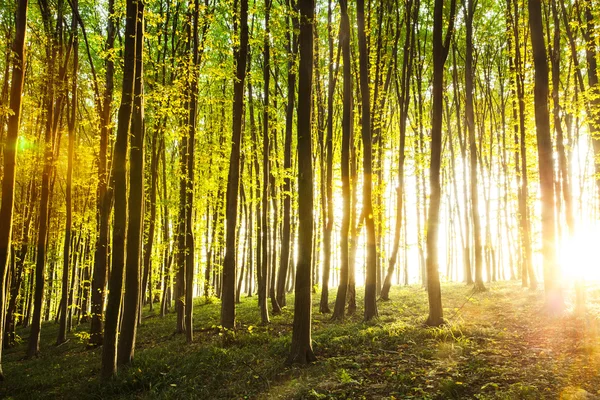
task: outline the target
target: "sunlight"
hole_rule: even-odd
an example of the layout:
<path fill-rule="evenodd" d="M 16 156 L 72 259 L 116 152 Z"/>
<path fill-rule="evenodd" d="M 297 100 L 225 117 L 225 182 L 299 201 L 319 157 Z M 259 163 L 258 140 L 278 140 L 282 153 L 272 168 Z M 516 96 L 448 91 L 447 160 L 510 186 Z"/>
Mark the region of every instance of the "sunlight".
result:
<path fill-rule="evenodd" d="M 564 241 L 560 249 L 560 263 L 563 277 L 569 281 L 581 280 L 588 281 L 600 281 L 600 260 L 597 255 L 596 251 L 597 239 L 600 233 L 600 224 L 588 222 L 581 225 L 577 230 L 573 237 Z"/>

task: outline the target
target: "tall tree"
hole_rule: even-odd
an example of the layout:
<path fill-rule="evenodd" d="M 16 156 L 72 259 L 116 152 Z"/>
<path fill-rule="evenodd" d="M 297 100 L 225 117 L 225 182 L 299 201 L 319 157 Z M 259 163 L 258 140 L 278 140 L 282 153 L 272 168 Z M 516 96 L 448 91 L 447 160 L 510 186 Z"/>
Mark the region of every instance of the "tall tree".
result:
<path fill-rule="evenodd" d="M 333 196 L 333 126 L 334 98 L 335 86 L 337 79 L 334 78 L 334 61 L 332 15 L 332 0 L 328 0 L 328 22 L 327 26 L 328 38 L 328 84 L 327 107 L 326 136 L 325 144 L 326 160 L 326 171 L 322 171 L 325 175 L 325 200 L 323 203 L 326 213 L 323 223 L 323 248 L 324 252 L 322 286 L 320 305 L 320 312 L 325 313 L 330 313 L 328 302 L 329 294 L 329 282 L 331 266 L 331 239 L 333 228 L 334 211 Z"/>
<path fill-rule="evenodd" d="M 144 18 L 144 4 L 143 0 L 138 0 L 136 23 L 135 66 L 133 104 L 130 133 L 129 159 L 128 216 L 126 243 L 125 286 L 120 337 L 118 347 L 118 364 L 125 365 L 133 362 L 140 304 L 140 285 L 142 253 L 144 205 L 144 138 L 145 134 L 144 115 L 143 52 Z"/>
<path fill-rule="evenodd" d="M 474 75 L 473 56 L 473 22 L 477 0 L 467 0 L 465 7 L 466 42 L 465 57 L 465 118 L 468 135 L 470 163 L 470 183 L 471 205 L 471 214 L 473 226 L 473 233 L 475 252 L 475 291 L 482 291 L 486 290 L 483 280 L 482 272 L 483 268 L 482 246 L 481 237 L 481 227 L 479 211 L 479 191 L 477 171 L 478 157 L 475 129 L 473 95 L 474 90 L 473 79 Z"/>
<path fill-rule="evenodd" d="M 60 102 L 63 98 L 62 87 L 58 86 L 66 74 L 65 67 L 61 66 L 57 70 L 56 66 L 62 61 L 59 57 L 63 50 L 62 33 L 62 20 L 63 6 L 62 2 L 58 2 L 56 6 L 58 14 L 54 22 L 54 12 L 47 0 L 43 0 L 39 2 L 45 33 L 47 37 L 46 54 L 47 63 L 46 78 L 47 91 L 44 101 L 44 106 L 46 110 L 44 133 L 44 165 L 42 175 L 42 184 L 40 196 L 40 208 L 35 273 L 35 287 L 31 331 L 28 342 L 27 357 L 33 357 L 39 354 L 43 299 L 45 288 L 45 270 L 47 258 L 50 203 L 52 188 L 51 176 L 53 171 L 53 164 L 55 156 L 54 135 L 57 129 L 61 107 Z"/>
<path fill-rule="evenodd" d="M 440 168 L 441 163 L 443 103 L 443 86 L 444 68 L 454 27 L 454 18 L 456 6 L 456 0 L 451 0 L 450 5 L 448 28 L 443 39 L 444 11 L 444 0 L 435 0 L 433 24 L 433 60 L 432 107 L 430 179 L 430 198 L 427 222 L 427 236 L 426 240 L 427 250 L 426 268 L 427 276 L 427 286 L 429 305 L 429 316 L 426 323 L 431 326 L 438 326 L 444 323 L 439 275 L 438 247 L 439 219 L 441 195 Z"/>
<path fill-rule="evenodd" d="M 391 287 L 393 275 L 399 252 L 402 221 L 404 190 L 404 173 L 405 155 L 406 129 L 410 100 L 410 72 L 412 70 L 414 38 L 413 37 L 419 10 L 419 0 L 414 1 L 408 0 L 405 5 L 404 16 L 405 30 L 405 40 L 403 50 L 403 57 L 401 73 L 401 77 L 396 76 L 395 85 L 399 109 L 399 149 L 398 172 L 398 186 L 396 189 L 396 217 L 393 246 L 386 275 L 381 292 L 380 297 L 385 300 L 389 299 L 389 292 Z M 397 64 L 397 59 L 393 61 Z"/>
<path fill-rule="evenodd" d="M 283 212 L 280 263 L 277 282 L 277 292 L 276 292 L 278 304 L 282 307 L 286 305 L 285 292 L 286 283 L 290 261 L 291 223 L 291 185 L 293 118 L 296 87 L 296 70 L 295 61 L 298 50 L 298 40 L 296 32 L 298 28 L 298 21 L 296 0 L 287 0 L 287 7 L 292 15 L 291 18 L 292 26 L 288 26 L 286 33 L 288 58 L 287 95 L 286 118 L 284 146 L 284 166 L 285 172 L 282 190 L 283 200 Z"/>
<path fill-rule="evenodd" d="M 271 70 L 270 61 L 270 32 L 269 25 L 272 0 L 265 0 L 265 14 L 264 18 L 265 27 L 263 47 L 263 125 L 263 166 L 262 170 L 263 174 L 261 214 L 262 219 L 261 226 L 262 241 L 261 242 L 261 280 L 259 283 L 259 289 L 263 295 L 263 298 L 266 304 L 269 285 L 270 256 L 269 245 L 271 239 L 270 224 L 271 219 L 269 206 L 270 188 L 270 161 L 269 157 L 270 149 L 270 123 L 271 107 L 269 98 Z M 263 323 L 269 323 L 268 308 L 266 306 L 261 309 L 261 318 Z M 275 298 L 271 297 L 273 312 L 277 313 L 279 307 Z"/>
<path fill-rule="evenodd" d="M 526 131 L 525 122 L 526 118 L 525 111 L 525 78 L 524 63 L 521 52 L 521 44 L 519 22 L 519 2 L 514 0 L 512 6 L 507 6 L 507 12 L 508 18 L 512 20 L 512 24 L 514 39 L 514 46 L 515 52 L 513 65 L 515 70 L 516 92 L 518 99 L 518 123 L 519 135 L 514 138 L 519 145 L 520 163 L 517 159 L 515 165 L 516 165 L 517 175 L 520 181 L 519 200 L 519 217 L 523 256 L 522 275 L 522 284 L 525 288 L 529 279 L 529 286 L 533 291 L 537 286 L 537 280 L 533 266 L 533 261 L 531 237 L 531 224 L 530 213 L 528 203 L 529 193 Z"/>
<path fill-rule="evenodd" d="M 311 328 L 312 283 L 311 278 L 313 227 L 313 181 L 312 158 L 312 93 L 313 63 L 313 48 L 314 0 L 298 0 L 300 15 L 299 50 L 299 81 L 297 119 L 298 200 L 298 259 L 296 269 L 293 330 L 290 355 L 287 362 L 305 364 L 316 360 L 312 347 Z"/>
<path fill-rule="evenodd" d="M 94 347 L 103 344 L 103 313 L 108 272 L 109 221 L 112 199 L 108 189 L 109 173 L 108 166 L 109 138 L 111 130 L 111 106 L 113 98 L 114 78 L 114 62 L 112 57 L 107 57 L 105 62 L 106 66 L 105 79 L 105 89 L 101 98 L 96 101 L 100 116 L 100 145 L 98 161 L 97 213 L 97 224 L 98 230 L 96 241 L 93 270 L 91 301 L 91 318 L 89 346 Z M 108 0 L 108 8 L 106 50 L 110 53 L 114 46 L 116 31 L 113 19 L 114 11 L 114 0 Z"/>
<path fill-rule="evenodd" d="M 529 22 L 534 63 L 534 97 L 537 147 L 540 182 L 542 217 L 542 251 L 544 266 L 544 283 L 548 310 L 554 313 L 562 310 L 563 302 L 558 280 L 558 269 L 555 252 L 555 232 L 554 171 L 553 152 L 548 105 L 549 90 L 548 65 L 543 26 L 541 0 L 528 0 Z"/>
<path fill-rule="evenodd" d="M 230 162 L 228 175 L 226 217 L 226 250 L 223 268 L 223 286 L 221 312 L 221 324 L 224 328 L 231 329 L 235 327 L 235 291 L 236 257 L 237 245 L 236 247 L 237 225 L 238 195 L 240 176 L 240 160 L 242 133 L 242 122 L 244 103 L 244 86 L 248 48 L 248 0 L 240 0 L 239 29 L 239 46 L 234 47 L 234 59 L 236 63 L 236 78 L 234 82 L 232 140 Z M 238 21 L 236 16 L 234 20 L 234 31 L 238 32 Z M 234 3 L 234 8 L 237 12 L 237 0 Z"/>
<path fill-rule="evenodd" d="M 112 256 L 112 265 L 110 277 L 108 301 L 106 311 L 105 327 L 102 354 L 102 361 L 101 374 L 103 378 L 111 378 L 117 374 L 117 351 L 119 320 L 121 305 L 124 274 L 126 259 L 126 243 L 128 204 L 127 181 L 127 161 L 128 143 L 134 103 L 134 87 L 136 63 L 136 44 L 137 20 L 139 0 L 127 0 L 126 12 L 124 62 L 121 102 L 118 113 L 118 122 L 114 152 L 112 180 L 115 200 L 114 209 Z"/>
<path fill-rule="evenodd" d="M 371 119 L 369 67 L 369 58 L 365 27 L 365 19 L 364 0 L 357 0 L 358 45 L 360 64 L 360 76 L 359 80 L 361 97 L 361 123 L 363 150 L 363 212 L 367 237 L 366 273 L 365 290 L 365 304 L 364 317 L 367 322 L 378 315 L 376 299 L 377 250 L 374 214 L 372 199 L 372 148 Z"/>
<path fill-rule="evenodd" d="M 18 0 L 16 15 L 16 29 L 12 47 L 12 72 L 10 90 L 10 107 L 11 113 L 8 118 L 8 123 L 6 141 L 4 145 L 4 152 L 2 184 L 2 202 L 0 206 L 0 219 L 2 223 L 0 227 L 0 332 L 0 361 L 3 347 L 4 329 L 4 314 L 7 288 L 6 281 L 9 265 L 12 231 L 16 169 L 17 147 L 21 114 L 22 95 L 25 72 L 25 40 L 27 24 L 27 16 L 28 0 Z M 0 362 L 0 380 L 4 380 L 4 375 Z"/>
<path fill-rule="evenodd" d="M 339 0 L 341 16 L 340 27 L 340 39 L 342 51 L 343 63 L 343 96 L 342 129 L 341 168 L 343 211 L 342 224 L 340 234 L 340 255 L 341 259 L 340 276 L 340 281 L 337 293 L 332 319 L 343 319 L 345 314 L 345 306 L 348 289 L 349 273 L 349 244 L 350 210 L 351 203 L 349 163 L 352 134 L 351 129 L 351 122 L 353 110 L 352 83 L 350 43 L 350 25 L 348 13 L 348 4 L 346 0 Z"/>
<path fill-rule="evenodd" d="M 78 9 L 78 0 L 73 0 L 72 34 L 74 35 L 73 44 L 74 49 L 73 56 L 73 73 L 72 80 L 70 112 L 68 126 L 68 154 L 67 177 L 65 191 L 65 205 L 66 209 L 65 234 L 63 250 L 63 270 L 61 294 L 61 303 L 59 332 L 57 339 L 57 344 L 63 343 L 67 340 L 66 336 L 67 332 L 67 316 L 69 303 L 68 294 L 68 284 L 69 270 L 71 262 L 72 214 L 73 210 L 72 203 L 72 187 L 73 165 L 76 123 L 77 105 L 77 83 L 78 61 L 78 47 L 77 24 L 76 13 Z"/>

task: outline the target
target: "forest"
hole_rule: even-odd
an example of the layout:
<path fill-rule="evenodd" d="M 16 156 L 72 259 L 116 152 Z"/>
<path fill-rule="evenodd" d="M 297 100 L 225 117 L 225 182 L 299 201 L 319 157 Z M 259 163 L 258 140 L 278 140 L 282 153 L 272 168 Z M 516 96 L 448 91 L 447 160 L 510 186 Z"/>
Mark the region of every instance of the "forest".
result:
<path fill-rule="evenodd" d="M 0 133 L 0 397 L 11 399 L 186 398 L 210 399 L 465 398 L 490 399 L 600 399 L 600 265 L 595 249 L 600 231 L 600 0 L 63 0 L 5 0 L 0 9 Z"/>

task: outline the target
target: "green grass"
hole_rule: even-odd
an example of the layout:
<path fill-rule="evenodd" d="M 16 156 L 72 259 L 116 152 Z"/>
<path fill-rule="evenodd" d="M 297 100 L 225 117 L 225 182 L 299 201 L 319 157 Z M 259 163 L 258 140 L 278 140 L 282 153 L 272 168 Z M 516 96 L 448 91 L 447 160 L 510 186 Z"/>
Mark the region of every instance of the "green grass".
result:
<path fill-rule="evenodd" d="M 600 394 L 600 351 L 598 307 L 600 303 L 600 290 L 589 291 L 587 316 L 576 317 L 568 312 L 558 317 L 547 316 L 543 311 L 543 293 L 521 289 L 517 282 L 494 283 L 487 292 L 472 295 L 470 289 L 460 284 L 446 284 L 442 287 L 447 325 L 441 328 L 427 328 L 422 324 L 427 315 L 427 294 L 418 286 L 393 288 L 388 302 L 379 302 L 379 318 L 370 323 L 362 323 L 362 292 L 358 297 L 359 314 L 349 317 L 343 322 L 330 322 L 329 315 L 313 314 L 313 346 L 319 361 L 306 367 L 284 365 L 291 339 L 292 313 L 289 306 L 267 326 L 259 326 L 260 316 L 255 298 L 245 298 L 237 308 L 238 327 L 234 337 L 226 340 L 218 328 L 220 307 L 219 300 L 207 303 L 201 298 L 195 300 L 194 311 L 195 340 L 192 345 L 186 344 L 184 336 L 174 334 L 175 314 L 163 318 L 145 309 L 142 324 L 138 331 L 134 365 L 119 371 L 118 378 L 107 382 L 99 379 L 101 349 L 85 350 L 85 335 L 88 325 L 79 326 L 69 336 L 69 342 L 59 347 L 54 346 L 58 328 L 52 321 L 42 326 L 41 357 L 30 360 L 24 359 L 28 330 L 20 330 L 21 344 L 4 352 L 3 361 L 6 381 L 0 384 L 0 398 L 19 399 L 106 399 L 119 398 L 164 399 L 325 398 L 388 398 L 477 399 L 552 398 L 578 399 Z M 318 310 L 319 295 L 314 295 L 314 310 Z M 293 297 L 288 295 L 288 304 L 293 304 Z"/>

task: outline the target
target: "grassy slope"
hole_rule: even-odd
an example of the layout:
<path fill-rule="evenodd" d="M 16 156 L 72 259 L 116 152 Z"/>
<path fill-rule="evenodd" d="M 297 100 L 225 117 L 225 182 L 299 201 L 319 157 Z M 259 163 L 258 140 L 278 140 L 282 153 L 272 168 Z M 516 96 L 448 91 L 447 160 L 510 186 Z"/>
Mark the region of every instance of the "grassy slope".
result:
<path fill-rule="evenodd" d="M 600 290 L 589 292 L 587 317 L 575 317 L 568 313 L 560 317 L 550 317 L 543 314 L 543 294 L 521 289 L 517 282 L 493 284 L 488 292 L 472 295 L 469 288 L 459 284 L 443 285 L 443 298 L 448 326 L 438 329 L 422 327 L 427 311 L 426 293 L 419 287 L 393 288 L 390 302 L 379 302 L 380 319 L 370 324 L 363 324 L 359 314 L 341 323 L 329 322 L 329 316 L 314 314 L 313 339 L 318 362 L 310 367 L 287 367 L 283 365 L 289 347 L 292 313 L 288 308 L 267 327 L 255 326 L 260 318 L 255 298 L 244 298 L 238 309 L 239 328 L 235 338 L 225 345 L 218 329 L 220 303 L 205 304 L 203 299 L 195 299 L 195 344 L 186 345 L 184 336 L 174 335 L 175 317 L 172 313 L 163 319 L 145 310 L 143 323 L 138 332 L 136 359 L 133 367 L 121 370 L 118 378 L 110 382 L 102 382 L 98 379 L 101 349 L 85 350 L 84 339 L 88 325 L 78 327 L 65 345 L 54 347 L 58 327 L 53 322 L 42 325 L 42 356 L 33 360 L 23 360 L 28 331 L 19 331 L 24 342 L 15 348 L 5 351 L 3 361 L 7 381 L 0 384 L 0 398 L 23 399 L 186 398 L 212 399 L 221 398 L 480 398 L 592 398 L 600 393 Z M 314 296 L 315 309 L 318 309 L 318 296 Z"/>

